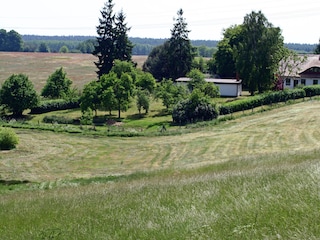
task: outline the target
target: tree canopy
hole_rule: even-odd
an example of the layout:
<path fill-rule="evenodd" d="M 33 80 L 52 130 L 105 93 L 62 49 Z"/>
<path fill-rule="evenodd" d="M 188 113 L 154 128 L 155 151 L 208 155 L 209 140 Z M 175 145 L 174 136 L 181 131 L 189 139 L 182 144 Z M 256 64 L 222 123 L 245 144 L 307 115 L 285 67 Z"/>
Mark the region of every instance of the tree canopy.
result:
<path fill-rule="evenodd" d="M 6 30 L 2 29 L 0 29 L 0 51 L 6 51 L 17 52 L 22 50 L 23 48 L 23 43 L 21 35 L 17 32 L 13 30 L 12 30 L 8 32 Z"/>
<path fill-rule="evenodd" d="M 62 67 L 58 69 L 52 74 L 51 74 L 47 80 L 47 82 L 42 91 L 41 95 L 45 97 L 52 98 L 63 98 L 68 97 L 71 91 L 70 88 L 72 82 L 68 77 L 67 79 L 66 73 L 63 69 Z"/>
<path fill-rule="evenodd" d="M 104 74 L 108 74 L 114 64 L 114 60 L 118 59 L 122 61 L 131 61 L 132 51 L 133 46 L 128 37 L 127 32 L 131 29 L 126 26 L 124 13 L 122 11 L 116 15 L 113 11 L 114 4 L 113 4 L 112 0 L 108 0 L 103 8 L 101 12 L 102 18 L 99 19 L 100 24 L 97 27 L 97 44 L 92 54 L 98 57 L 98 61 L 94 63 L 98 69 L 97 73 L 99 78 Z"/>
<path fill-rule="evenodd" d="M 178 78 L 186 75 L 191 69 L 194 57 L 195 57 L 195 49 L 192 45 L 188 37 L 188 33 L 190 32 L 187 28 L 187 24 L 183 15 L 183 11 L 181 8 L 177 13 L 178 16 L 171 32 L 171 38 L 161 45 L 157 47 L 152 50 L 143 66 L 143 70 L 151 73 L 156 79 L 161 80 L 164 78 L 174 80 Z"/>
<path fill-rule="evenodd" d="M 255 91 L 263 92 L 272 88 L 275 81 L 275 74 L 278 69 L 280 61 L 283 57 L 284 49 L 283 37 L 282 37 L 280 28 L 273 26 L 262 13 L 261 11 L 257 12 L 252 12 L 244 17 L 243 24 L 231 27 L 225 31 L 223 40 L 219 43 L 217 52 L 214 57 L 214 61 L 217 73 L 223 77 L 240 77 L 243 81 L 244 86 L 248 88 L 249 92 L 254 95 Z"/>
<path fill-rule="evenodd" d="M 34 107 L 36 107 L 39 101 L 39 98 L 36 92 L 32 83 L 25 74 L 13 74 L 4 82 L 0 91 L 0 104 L 5 106 L 8 110 L 12 112 L 14 116 L 21 117 L 24 110 Z"/>

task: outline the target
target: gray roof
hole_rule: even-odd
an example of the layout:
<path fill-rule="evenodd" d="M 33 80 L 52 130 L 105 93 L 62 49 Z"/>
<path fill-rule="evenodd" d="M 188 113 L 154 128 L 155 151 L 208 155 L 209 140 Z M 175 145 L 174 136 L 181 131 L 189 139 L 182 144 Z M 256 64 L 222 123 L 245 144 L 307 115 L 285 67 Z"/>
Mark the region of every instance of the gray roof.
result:
<path fill-rule="evenodd" d="M 209 78 L 205 78 L 205 81 L 208 82 L 212 82 L 216 84 L 241 84 L 242 82 L 242 80 L 234 79 L 223 79 Z M 182 77 L 177 79 L 176 78 L 176 82 L 187 82 L 191 81 L 191 79 L 186 77 Z"/>

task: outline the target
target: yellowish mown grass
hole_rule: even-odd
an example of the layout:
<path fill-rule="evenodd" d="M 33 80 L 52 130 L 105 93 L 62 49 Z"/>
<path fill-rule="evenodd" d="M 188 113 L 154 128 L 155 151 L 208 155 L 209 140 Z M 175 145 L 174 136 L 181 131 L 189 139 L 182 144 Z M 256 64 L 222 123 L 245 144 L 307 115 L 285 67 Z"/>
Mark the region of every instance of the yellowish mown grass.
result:
<path fill-rule="evenodd" d="M 73 81 L 73 86 L 80 90 L 82 89 L 85 84 L 97 78 L 94 62 L 98 60 L 96 57 L 90 54 L 81 54 L 69 53 L 65 54 L 61 53 L 35 53 L 13 52 L 0 52 L 0 85 L 13 74 L 17 74 L 21 73 L 26 74 L 33 83 L 37 92 L 40 92 L 45 84 L 49 76 L 58 68 L 63 67 L 67 74 L 67 77 Z M 148 56 L 133 56 L 133 61 L 137 62 L 138 67 L 142 67 L 143 64 L 147 57 Z"/>
<path fill-rule="evenodd" d="M 311 151 L 320 148 L 320 133 L 318 127 L 320 120 L 319 110 L 320 102 L 305 102 L 246 117 L 223 123 L 217 126 L 207 127 L 187 134 L 171 136 L 128 138 L 109 137 L 91 137 L 80 135 L 24 130 L 16 130 L 21 142 L 15 150 L 7 152 L 1 152 L 0 159 L 0 176 L 5 179 L 16 179 L 37 181 L 59 179 L 126 174 L 138 171 L 148 171 L 171 168 L 175 169 L 195 167 L 238 159 L 247 156 L 258 158 L 267 154 L 294 154 L 300 151 Z"/>

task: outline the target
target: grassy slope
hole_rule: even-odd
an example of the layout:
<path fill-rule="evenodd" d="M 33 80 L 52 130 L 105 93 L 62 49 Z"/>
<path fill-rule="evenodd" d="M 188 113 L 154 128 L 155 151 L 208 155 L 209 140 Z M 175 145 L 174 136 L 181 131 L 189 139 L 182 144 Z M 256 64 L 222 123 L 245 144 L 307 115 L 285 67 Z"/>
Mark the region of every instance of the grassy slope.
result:
<path fill-rule="evenodd" d="M 294 105 L 224 123 L 217 126 L 179 136 L 151 138 L 91 138 L 80 136 L 50 133 L 46 134 L 22 130 L 17 131 L 22 141 L 16 151 L 1 153 L 0 175 L 10 179 L 22 178 L 43 181 L 38 185 L 32 185 L 33 190 L 13 192 L 0 195 L 0 219 L 7 219 L 0 226 L 0 235 L 6 239 L 40 239 L 54 237 L 58 239 L 310 239 L 319 239 L 320 233 L 319 195 L 320 191 L 319 138 L 318 123 L 320 119 L 318 112 L 320 102 L 305 102 Z M 148 173 L 116 178 L 112 182 L 91 184 L 83 186 L 58 179 L 67 178 L 121 174 L 144 170 L 160 170 Z"/>
<path fill-rule="evenodd" d="M 217 126 L 202 129 L 186 134 L 174 136 L 127 138 L 88 137 L 88 136 L 53 133 L 22 130 L 16 130 L 19 135 L 21 142 L 15 150 L 1 153 L 0 174 L 4 179 L 32 180 L 36 181 L 82 177 L 113 175 L 148 170 L 156 170 L 170 168 L 176 169 L 187 168 L 250 157 L 258 158 L 270 154 L 286 154 L 293 155 L 298 152 L 318 149 L 320 145 L 320 136 L 318 126 L 320 119 L 317 110 L 320 104 L 319 102 L 305 102 L 296 105 L 277 109 L 272 111 L 224 123 Z"/>

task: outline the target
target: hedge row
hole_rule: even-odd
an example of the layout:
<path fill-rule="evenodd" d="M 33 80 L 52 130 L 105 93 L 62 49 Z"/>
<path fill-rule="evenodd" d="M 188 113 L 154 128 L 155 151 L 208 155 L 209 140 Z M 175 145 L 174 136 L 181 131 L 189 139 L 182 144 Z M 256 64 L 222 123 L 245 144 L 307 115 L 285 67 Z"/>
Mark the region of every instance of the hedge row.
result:
<path fill-rule="evenodd" d="M 320 95 L 320 85 L 310 85 L 312 86 L 307 86 L 303 87 L 303 89 L 305 92 L 307 97 L 310 97 Z"/>
<path fill-rule="evenodd" d="M 52 100 L 42 101 L 39 106 L 36 107 L 31 109 L 31 114 L 40 114 L 54 111 L 61 110 L 72 109 L 81 107 L 80 106 L 80 102 L 79 98 L 77 99 L 66 100 L 62 99 Z"/>
<path fill-rule="evenodd" d="M 283 91 L 281 91 L 271 92 L 255 96 L 248 98 L 235 101 L 227 103 L 221 106 L 220 107 L 220 112 L 219 110 L 220 115 L 225 115 L 231 113 L 242 111 L 250 109 L 264 105 L 268 105 L 273 103 L 284 102 L 291 100 L 302 98 L 306 97 L 306 91 L 303 89 L 287 89 Z"/>

